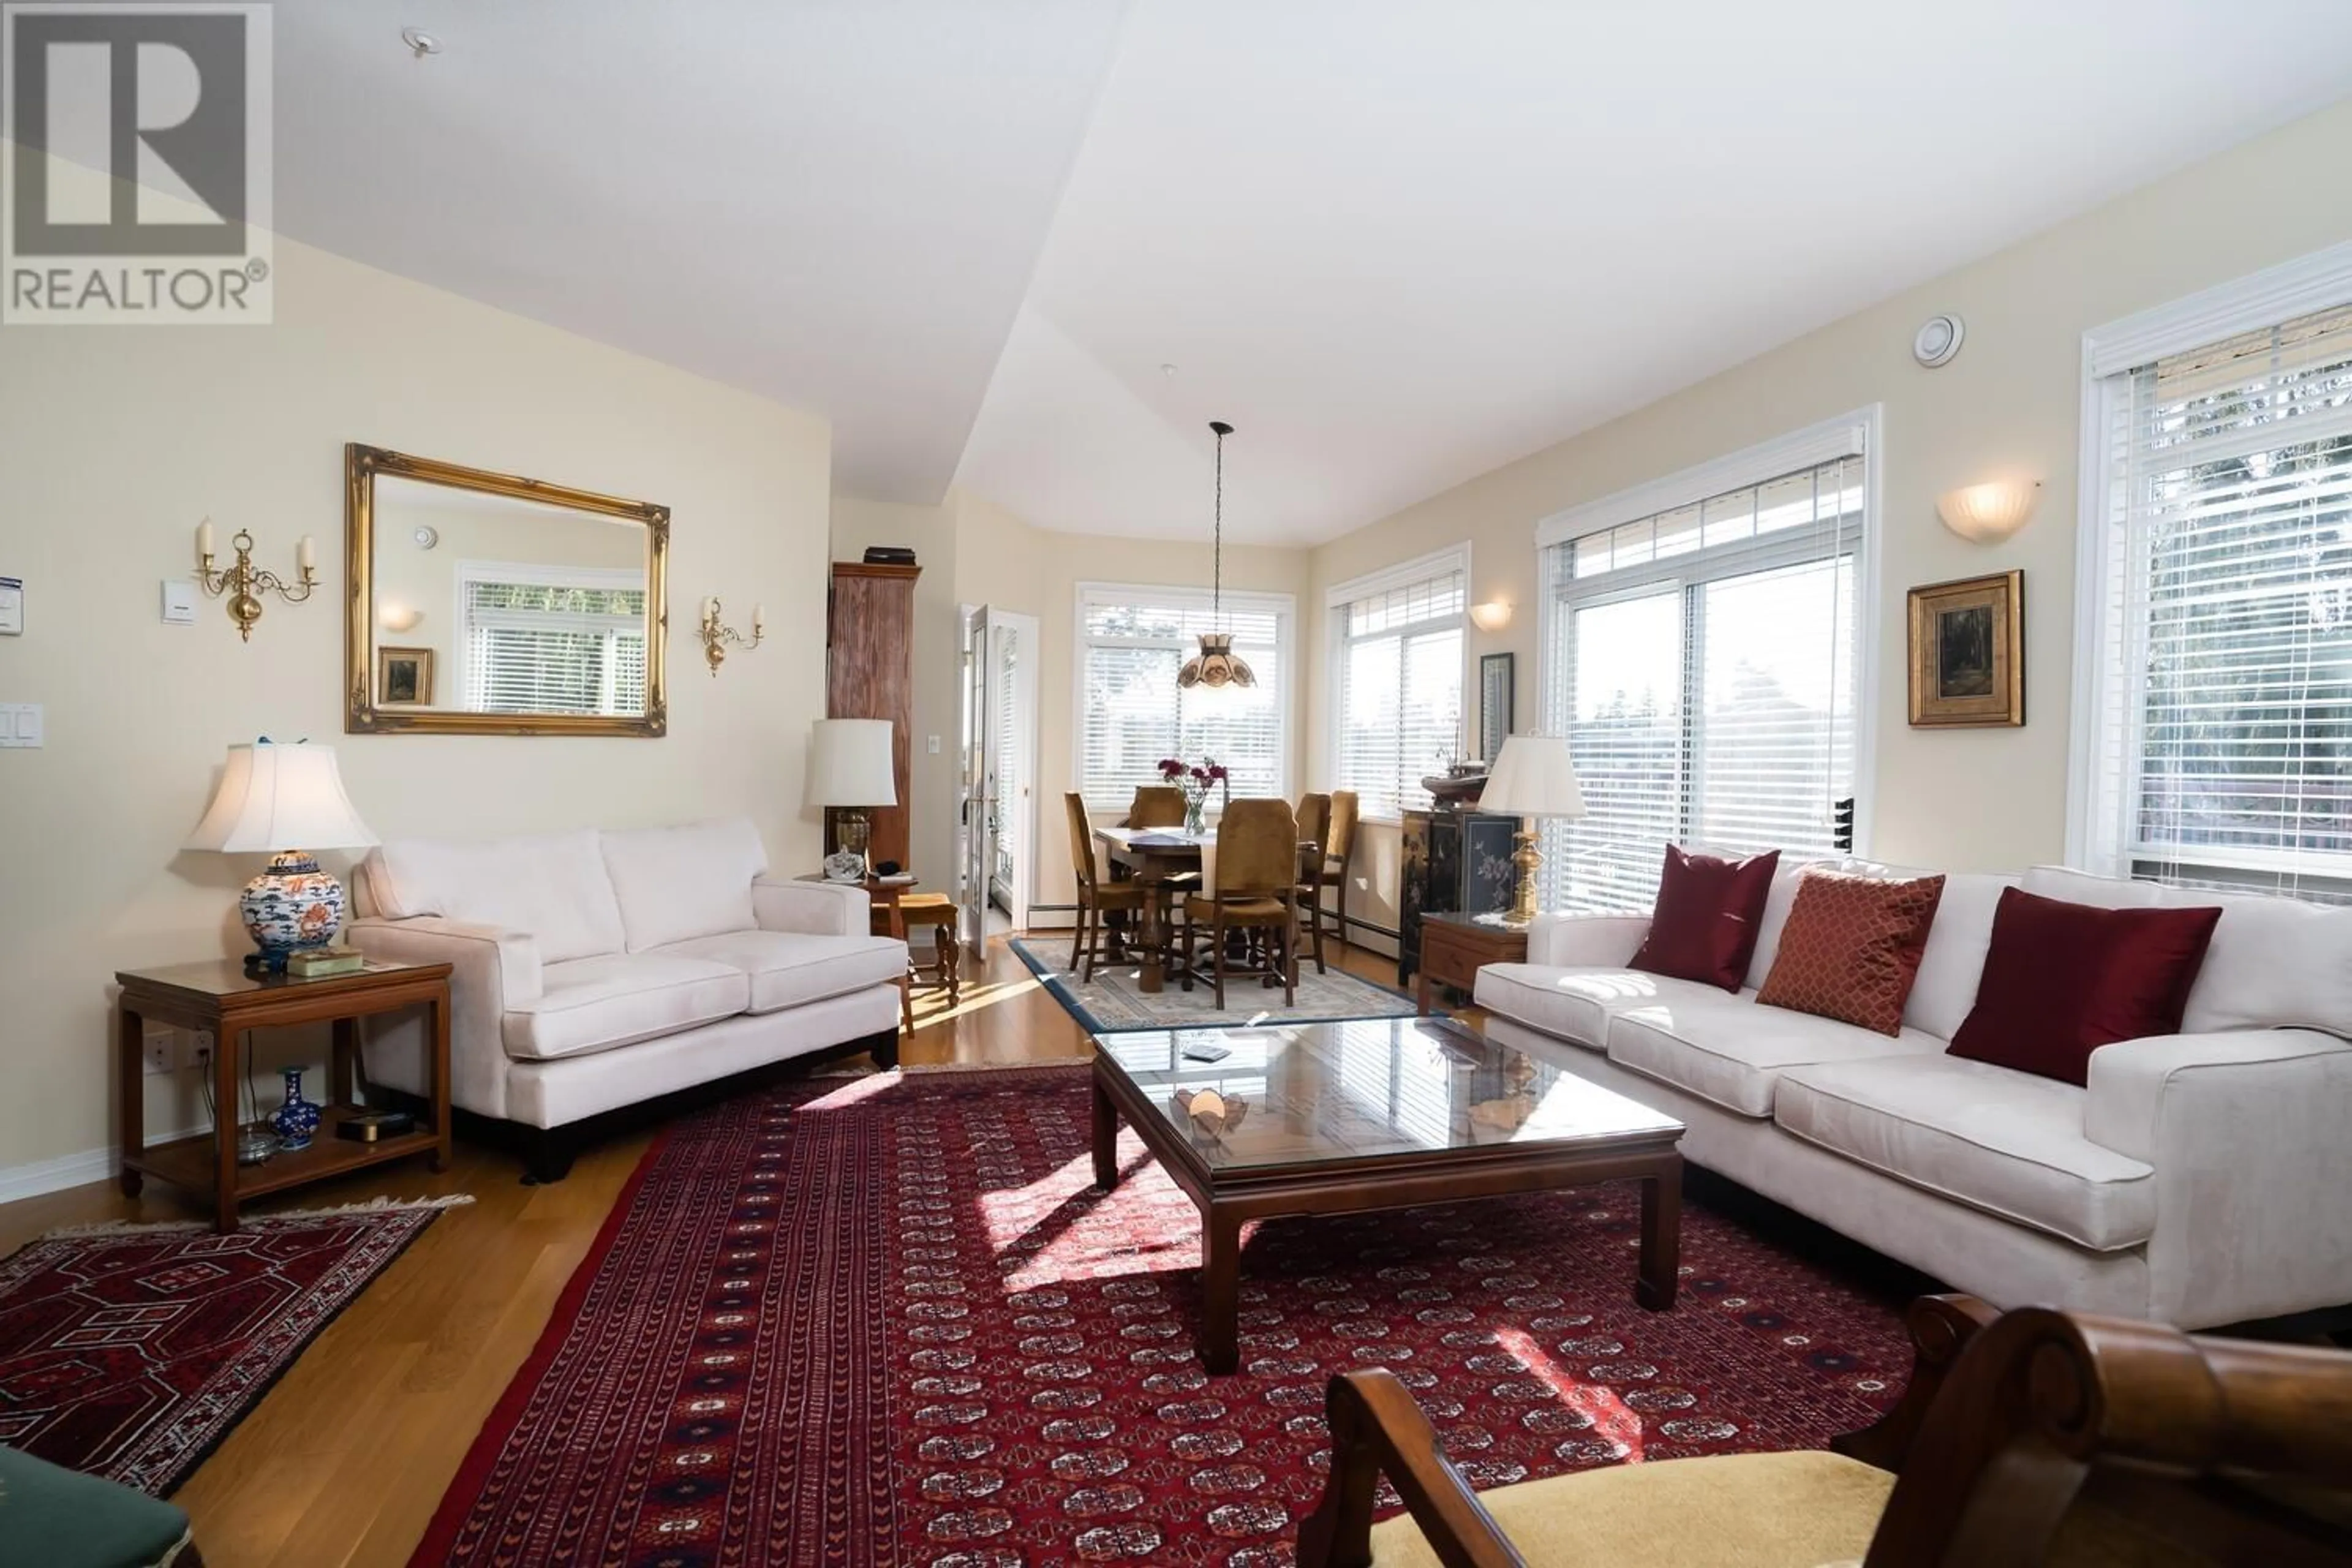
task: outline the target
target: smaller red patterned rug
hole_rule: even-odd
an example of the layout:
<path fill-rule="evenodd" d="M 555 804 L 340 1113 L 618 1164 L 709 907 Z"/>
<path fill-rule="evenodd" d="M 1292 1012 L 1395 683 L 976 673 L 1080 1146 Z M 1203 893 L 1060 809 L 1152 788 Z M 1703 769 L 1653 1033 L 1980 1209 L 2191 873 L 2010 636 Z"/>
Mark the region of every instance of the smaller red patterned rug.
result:
<path fill-rule="evenodd" d="M 461 1196 L 249 1217 L 236 1234 L 217 1235 L 207 1222 L 101 1226 L 52 1234 L 0 1260 L 0 1442 L 54 1463 L 163 1497 L 173 1492 L 259 1400 L 318 1333 L 448 1206 L 472 1201 Z"/>
<path fill-rule="evenodd" d="M 1195 1357 L 1200 1226 L 1194 1207 L 1124 1131 L 1121 1186 L 1108 1195 L 1093 1189 L 1086 1071 L 1032 1069 L 838 1079 L 741 1098 L 675 1125 L 648 1153 L 444 1499 L 413 1568 L 598 1564 L 619 1568 L 845 1564 L 863 1568 L 1009 1568 L 1112 1562 L 1279 1568 L 1328 1470 L 1324 1385 L 1336 1370 L 1381 1364 L 1398 1371 L 1478 1487 L 1643 1458 L 1817 1446 L 1879 1417 L 1899 1395 L 1911 1363 L 1897 1309 L 1696 1205 L 1685 1207 L 1682 1300 L 1671 1312 L 1643 1312 L 1632 1300 L 1639 1194 L 1632 1184 L 1256 1227 L 1244 1242 L 1240 1372 L 1211 1378 Z"/>

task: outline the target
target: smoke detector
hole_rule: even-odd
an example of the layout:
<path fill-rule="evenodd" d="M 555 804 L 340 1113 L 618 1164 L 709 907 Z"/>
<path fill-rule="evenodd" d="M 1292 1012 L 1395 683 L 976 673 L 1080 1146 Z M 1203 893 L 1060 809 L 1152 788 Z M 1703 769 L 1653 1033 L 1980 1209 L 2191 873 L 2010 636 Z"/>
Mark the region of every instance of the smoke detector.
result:
<path fill-rule="evenodd" d="M 1923 367 L 1937 368 L 1948 363 L 1959 351 L 1964 336 L 1964 323 L 1958 315 L 1941 314 L 1931 318 L 1920 327 L 1915 335 L 1913 349 L 1914 356 Z"/>

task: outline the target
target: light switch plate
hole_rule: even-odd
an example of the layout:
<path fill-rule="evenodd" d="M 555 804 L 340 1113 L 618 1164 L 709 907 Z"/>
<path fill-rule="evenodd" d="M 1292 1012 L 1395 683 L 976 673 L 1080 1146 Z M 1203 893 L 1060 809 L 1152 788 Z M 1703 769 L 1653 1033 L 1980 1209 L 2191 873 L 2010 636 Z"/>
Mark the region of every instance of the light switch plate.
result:
<path fill-rule="evenodd" d="M 44 710 L 40 704 L 0 704 L 0 748 L 38 748 L 44 743 Z"/>
<path fill-rule="evenodd" d="M 940 735 L 932 734 L 928 737 L 928 753 L 933 755 L 940 754 L 941 748 L 941 742 Z"/>
<path fill-rule="evenodd" d="M 167 580 L 161 583 L 161 617 L 165 624 L 194 625 L 196 616 L 195 584 L 190 580 Z"/>

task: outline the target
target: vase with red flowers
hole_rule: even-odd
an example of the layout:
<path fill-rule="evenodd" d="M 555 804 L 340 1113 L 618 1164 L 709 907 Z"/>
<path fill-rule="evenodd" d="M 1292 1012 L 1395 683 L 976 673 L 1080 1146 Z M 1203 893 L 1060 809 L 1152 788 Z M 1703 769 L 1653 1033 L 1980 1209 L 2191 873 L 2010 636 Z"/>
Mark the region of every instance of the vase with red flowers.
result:
<path fill-rule="evenodd" d="M 1213 787 L 1223 791 L 1222 800 L 1230 803 L 1229 770 L 1213 758 L 1204 757 L 1195 764 L 1175 758 L 1162 759 L 1157 766 L 1164 781 L 1181 789 L 1186 804 L 1184 831 L 1198 836 L 1205 831 L 1204 810 L 1206 797 Z"/>

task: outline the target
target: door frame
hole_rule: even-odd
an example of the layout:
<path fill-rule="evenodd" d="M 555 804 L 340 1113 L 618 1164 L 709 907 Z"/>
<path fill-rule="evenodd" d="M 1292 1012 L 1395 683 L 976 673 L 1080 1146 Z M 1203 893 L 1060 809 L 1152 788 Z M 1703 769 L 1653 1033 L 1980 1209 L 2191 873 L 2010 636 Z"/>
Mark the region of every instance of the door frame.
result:
<path fill-rule="evenodd" d="M 979 706 L 987 710 L 995 700 L 994 660 L 999 632 L 1010 632 L 1027 655 L 1015 662 L 1014 704 L 1023 709 L 1013 759 L 1019 795 L 1013 803 L 998 802 L 998 824 L 1010 826 L 1016 847 L 1011 891 L 1014 929 L 1026 929 L 1039 883 L 1038 773 L 1040 754 L 1039 673 L 1041 626 L 1037 616 L 983 604 L 959 605 L 958 672 L 961 693 L 959 751 L 959 852 L 956 858 L 957 895 L 965 943 L 976 957 L 983 957 L 993 868 L 983 862 L 978 878 L 976 930 L 973 919 L 974 834 L 992 845 L 997 837 L 971 819 L 972 804 L 984 798 L 985 782 L 1000 773 L 989 760 L 1002 741 L 985 712 L 974 714 L 975 687 Z M 978 677 L 970 667 L 977 634 L 981 652 Z M 982 757 L 972 757 L 976 725 Z"/>

